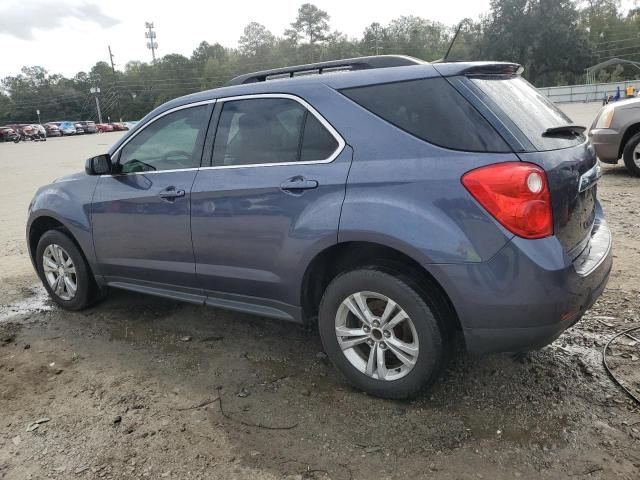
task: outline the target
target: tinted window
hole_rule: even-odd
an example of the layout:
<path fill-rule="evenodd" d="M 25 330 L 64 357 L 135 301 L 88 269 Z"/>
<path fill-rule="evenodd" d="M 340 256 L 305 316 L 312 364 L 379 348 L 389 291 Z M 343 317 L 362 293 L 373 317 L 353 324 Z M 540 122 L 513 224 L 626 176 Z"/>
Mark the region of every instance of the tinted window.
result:
<path fill-rule="evenodd" d="M 400 128 L 426 141 L 440 146 L 457 150 L 485 152 L 503 152 L 510 151 L 507 145 L 480 113 L 466 100 L 443 78 L 433 78 L 345 89 L 341 92 L 368 110 Z"/>
<path fill-rule="evenodd" d="M 471 79 L 472 83 L 479 87 L 497 106 L 521 131 L 538 150 L 549 150 L 570 147 L 586 141 L 583 134 L 572 138 L 543 137 L 542 132 L 551 127 L 556 127 L 572 123 L 570 119 L 545 97 L 541 94 L 525 80 L 520 77 L 506 78 L 498 78 L 483 77 Z"/>
<path fill-rule="evenodd" d="M 123 173 L 147 171 L 156 171 L 200 167 L 201 145 L 207 122 L 206 114 L 208 106 L 198 106 L 180 110 L 166 115 L 157 120 L 145 128 L 122 148 L 119 160 Z"/>
<path fill-rule="evenodd" d="M 300 161 L 324 160 L 329 157 L 337 147 L 337 142 L 318 120 L 302 104 L 290 99 L 274 98 L 229 101 L 224 103 L 219 122 L 214 145 L 213 166 L 232 166 L 262 164 L 290 163 Z"/>
<path fill-rule="evenodd" d="M 320 122 L 314 115 L 309 113 L 306 118 L 302 142 L 301 154 L 300 161 L 307 161 L 322 160 L 329 158 L 334 151 L 338 148 L 338 142 Z"/>

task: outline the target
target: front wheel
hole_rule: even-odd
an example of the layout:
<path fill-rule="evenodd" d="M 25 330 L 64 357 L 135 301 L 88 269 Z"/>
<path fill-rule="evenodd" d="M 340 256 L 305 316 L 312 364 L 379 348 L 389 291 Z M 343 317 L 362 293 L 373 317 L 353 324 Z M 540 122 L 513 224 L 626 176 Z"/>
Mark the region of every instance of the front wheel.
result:
<path fill-rule="evenodd" d="M 624 148 L 623 155 L 624 162 L 627 169 L 636 176 L 640 176 L 640 132 L 631 137 L 627 142 Z"/>
<path fill-rule="evenodd" d="M 432 382 L 438 372 L 443 361 L 443 336 L 434 313 L 416 289 L 400 278 L 372 268 L 356 270 L 339 275 L 328 286 L 321 302 L 319 314 L 319 331 L 325 351 L 333 363 L 354 386 L 372 395 L 385 398 L 401 399 L 413 396 Z"/>
<path fill-rule="evenodd" d="M 96 298 L 97 288 L 89 266 L 75 243 L 63 232 L 56 230 L 51 230 L 43 234 L 38 243 L 36 251 L 36 262 L 38 273 L 46 290 L 54 301 L 63 308 L 70 310 L 80 310 L 90 305 Z"/>

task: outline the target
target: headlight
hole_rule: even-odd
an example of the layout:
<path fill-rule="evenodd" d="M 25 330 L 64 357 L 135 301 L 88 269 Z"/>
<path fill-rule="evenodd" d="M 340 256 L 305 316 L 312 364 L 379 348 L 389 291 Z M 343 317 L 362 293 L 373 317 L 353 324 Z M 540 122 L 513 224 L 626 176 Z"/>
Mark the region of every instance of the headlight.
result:
<path fill-rule="evenodd" d="M 610 128 L 613 119 L 614 113 L 614 106 L 606 106 L 602 111 L 597 121 L 595 128 L 598 129 L 606 129 Z"/>

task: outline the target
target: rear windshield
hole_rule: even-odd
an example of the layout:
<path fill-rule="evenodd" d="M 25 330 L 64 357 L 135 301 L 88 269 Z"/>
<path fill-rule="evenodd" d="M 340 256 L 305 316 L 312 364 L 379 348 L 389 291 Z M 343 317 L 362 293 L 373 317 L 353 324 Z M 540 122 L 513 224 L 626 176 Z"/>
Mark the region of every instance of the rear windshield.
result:
<path fill-rule="evenodd" d="M 567 116 L 529 83 L 521 77 L 472 77 L 471 82 L 480 88 L 520 130 L 538 151 L 553 150 L 571 147 L 583 143 L 585 139 L 584 135 L 572 137 L 546 137 L 542 135 L 548 128 L 561 126 L 573 123 Z"/>
<path fill-rule="evenodd" d="M 390 123 L 425 141 L 443 147 L 456 150 L 478 152 L 507 152 L 511 149 L 481 114 L 442 77 L 382 84 L 344 89 L 340 92 L 373 113 Z"/>

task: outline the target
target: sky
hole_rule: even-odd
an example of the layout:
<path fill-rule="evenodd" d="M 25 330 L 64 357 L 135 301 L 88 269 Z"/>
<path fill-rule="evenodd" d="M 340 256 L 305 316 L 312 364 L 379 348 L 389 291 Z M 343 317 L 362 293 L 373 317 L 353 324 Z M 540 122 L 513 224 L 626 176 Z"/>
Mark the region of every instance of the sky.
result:
<path fill-rule="evenodd" d="M 42 66 L 50 72 L 71 76 L 80 71 L 87 71 L 98 61 L 109 61 L 108 46 L 111 47 L 117 69 L 122 69 L 127 62 L 133 60 L 151 61 L 151 53 L 146 47 L 145 22 L 154 22 L 159 56 L 177 52 L 188 57 L 201 41 L 235 47 L 245 25 L 253 21 L 264 24 L 273 34 L 280 35 L 296 17 L 297 10 L 301 4 L 309 1 L 330 14 L 331 30 L 338 30 L 352 37 L 360 36 L 366 26 L 373 22 L 385 24 L 394 18 L 405 15 L 415 15 L 454 26 L 463 18 L 476 18 L 489 9 L 489 0 L 457 0 L 450 2 L 439 0 L 304 0 L 294 1 L 272 0 L 241 0 L 218 2 L 210 0 L 101 0 L 0 0 L 0 48 L 3 54 L 0 63 L 0 78 L 18 74 L 22 66 Z"/>

